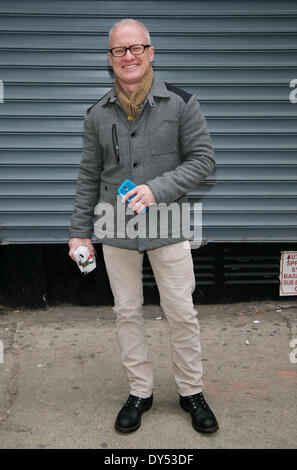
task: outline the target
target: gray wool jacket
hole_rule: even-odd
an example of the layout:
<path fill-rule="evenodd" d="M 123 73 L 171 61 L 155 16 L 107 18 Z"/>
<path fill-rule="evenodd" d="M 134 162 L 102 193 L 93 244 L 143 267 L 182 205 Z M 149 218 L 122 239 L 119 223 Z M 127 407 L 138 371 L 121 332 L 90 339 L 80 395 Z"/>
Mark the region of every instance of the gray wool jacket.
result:
<path fill-rule="evenodd" d="M 189 239 L 182 229 L 181 218 L 173 217 L 170 207 L 177 209 L 187 206 L 187 192 L 195 189 L 213 170 L 215 166 L 214 154 L 206 122 L 195 95 L 190 95 L 183 90 L 166 83 L 154 75 L 153 84 L 139 114 L 135 120 L 130 123 L 120 104 L 113 88 L 87 111 L 84 123 L 84 136 L 83 153 L 77 183 L 74 211 L 70 226 L 70 237 L 91 238 L 95 227 L 96 241 L 120 247 L 142 251 Z M 128 207 L 120 202 L 121 198 L 117 194 L 117 189 L 125 179 L 130 179 L 136 184 L 147 184 L 155 195 L 156 205 L 150 207 L 145 213 L 137 215 Z M 165 212 L 161 215 L 162 207 L 167 210 L 167 222 L 160 228 Z M 115 147 L 116 142 L 119 147 L 118 160 Z M 116 128 L 116 141 L 112 131 L 112 127 Z"/>

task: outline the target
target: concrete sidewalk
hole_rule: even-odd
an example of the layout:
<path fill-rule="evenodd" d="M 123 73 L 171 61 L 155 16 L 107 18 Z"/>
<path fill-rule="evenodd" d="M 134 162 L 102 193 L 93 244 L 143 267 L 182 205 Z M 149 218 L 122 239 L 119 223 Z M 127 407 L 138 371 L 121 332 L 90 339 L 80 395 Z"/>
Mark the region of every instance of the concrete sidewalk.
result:
<path fill-rule="evenodd" d="M 198 306 L 204 369 L 205 397 L 218 418 L 220 429 L 216 434 L 203 435 L 192 429 L 190 416 L 180 408 L 177 391 L 172 376 L 172 366 L 167 323 L 159 306 L 145 306 L 145 315 L 151 355 L 155 370 L 154 403 L 152 409 L 142 415 L 142 426 L 134 433 L 123 435 L 114 430 L 115 417 L 129 393 L 126 377 L 119 360 L 119 351 L 112 307 L 81 308 L 64 306 L 38 311 L 2 309 L 0 316 L 0 339 L 4 347 L 4 363 L 0 364 L 0 448 L 10 449 L 37 448 L 160 449 L 278 448 L 285 449 L 297 447 L 297 410 L 296 406 L 297 388 L 297 353 L 289 343 L 297 337 L 297 302 L 295 298 L 274 302 L 244 303 L 228 305 Z"/>

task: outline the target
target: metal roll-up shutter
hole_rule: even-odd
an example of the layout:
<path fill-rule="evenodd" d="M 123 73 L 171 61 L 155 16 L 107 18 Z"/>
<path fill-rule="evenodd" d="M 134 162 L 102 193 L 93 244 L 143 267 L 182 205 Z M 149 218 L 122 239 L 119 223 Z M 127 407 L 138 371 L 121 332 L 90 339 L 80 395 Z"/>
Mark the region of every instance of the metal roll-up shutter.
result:
<path fill-rule="evenodd" d="M 113 23 L 123 17 L 133 17 L 145 23 L 150 30 L 156 51 L 154 65 L 156 73 L 163 79 L 196 94 L 208 122 L 217 159 L 217 169 L 202 185 L 190 193 L 191 201 L 203 203 L 203 239 L 214 242 L 296 241 L 297 225 L 297 157 L 297 105 L 290 101 L 290 81 L 297 78 L 297 1 L 230 1 L 137 1 L 117 2 L 70 0 L 2 0 L 0 4 L 0 78 L 4 86 L 4 101 L 0 106 L 0 238 L 2 243 L 61 243 L 67 241 L 82 145 L 83 118 L 85 110 L 107 92 L 113 81 L 106 58 L 108 32 Z"/>

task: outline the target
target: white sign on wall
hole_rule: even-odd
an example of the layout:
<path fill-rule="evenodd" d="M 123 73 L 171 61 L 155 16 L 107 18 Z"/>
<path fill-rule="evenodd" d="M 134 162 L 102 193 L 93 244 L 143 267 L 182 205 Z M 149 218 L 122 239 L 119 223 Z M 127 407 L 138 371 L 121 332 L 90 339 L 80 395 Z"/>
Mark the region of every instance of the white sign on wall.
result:
<path fill-rule="evenodd" d="M 293 295 L 297 296 L 297 251 L 286 251 L 281 253 L 280 278 L 280 296 L 291 296 Z"/>

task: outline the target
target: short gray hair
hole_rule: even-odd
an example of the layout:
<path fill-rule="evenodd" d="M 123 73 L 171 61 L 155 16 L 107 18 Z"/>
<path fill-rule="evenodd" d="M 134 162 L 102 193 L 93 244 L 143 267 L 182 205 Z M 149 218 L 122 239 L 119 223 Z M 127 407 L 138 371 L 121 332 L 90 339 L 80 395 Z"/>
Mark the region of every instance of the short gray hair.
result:
<path fill-rule="evenodd" d="M 137 25 L 141 27 L 144 31 L 147 36 L 148 44 L 151 44 L 151 40 L 149 31 L 148 30 L 144 24 L 132 18 L 125 18 L 121 20 L 113 25 L 109 32 L 109 42 L 111 39 L 111 37 L 114 30 L 115 29 L 120 26 L 131 25 Z"/>

